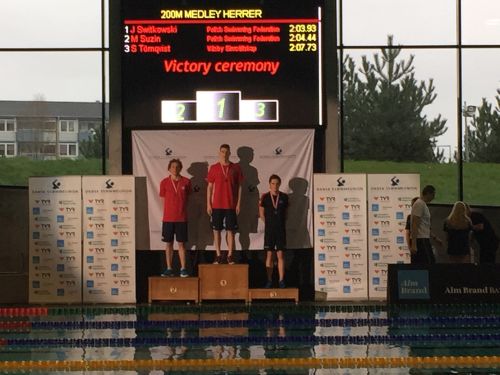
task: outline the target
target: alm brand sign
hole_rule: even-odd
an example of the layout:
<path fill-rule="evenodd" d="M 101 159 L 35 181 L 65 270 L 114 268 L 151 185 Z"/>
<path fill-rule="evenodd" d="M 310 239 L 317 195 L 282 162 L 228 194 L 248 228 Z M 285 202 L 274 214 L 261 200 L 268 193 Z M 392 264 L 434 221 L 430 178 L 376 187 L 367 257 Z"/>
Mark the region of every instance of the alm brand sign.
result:
<path fill-rule="evenodd" d="M 494 286 L 489 285 L 489 286 L 480 287 L 454 286 L 450 286 L 445 289 L 445 294 L 454 295 L 495 295 L 500 296 L 500 287 Z"/>
<path fill-rule="evenodd" d="M 421 299 L 426 300 L 430 299 L 429 284 L 429 272 L 426 270 L 398 270 L 398 291 L 399 299 Z"/>
<path fill-rule="evenodd" d="M 500 296 L 500 264 L 436 264 L 430 265 L 388 264 L 388 300 L 392 303 L 413 303 L 417 302 L 426 303 L 498 303 Z"/>

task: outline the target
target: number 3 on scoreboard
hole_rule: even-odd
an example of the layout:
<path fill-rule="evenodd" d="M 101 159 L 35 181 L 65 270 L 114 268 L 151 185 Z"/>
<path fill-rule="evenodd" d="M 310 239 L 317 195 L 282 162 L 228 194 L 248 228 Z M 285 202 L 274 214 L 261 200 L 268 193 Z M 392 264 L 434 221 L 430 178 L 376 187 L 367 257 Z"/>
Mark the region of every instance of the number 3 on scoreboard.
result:
<path fill-rule="evenodd" d="M 257 108 L 256 115 L 257 117 L 262 118 L 266 113 L 266 104 L 264 102 L 260 102 L 257 104 Z"/>

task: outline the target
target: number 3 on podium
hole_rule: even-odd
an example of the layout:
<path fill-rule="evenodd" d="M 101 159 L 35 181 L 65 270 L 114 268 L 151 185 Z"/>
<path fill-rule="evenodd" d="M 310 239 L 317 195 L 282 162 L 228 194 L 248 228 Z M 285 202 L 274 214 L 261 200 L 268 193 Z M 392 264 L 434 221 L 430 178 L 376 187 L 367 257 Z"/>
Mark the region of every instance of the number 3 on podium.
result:
<path fill-rule="evenodd" d="M 240 116 L 240 120 L 246 122 L 258 122 L 262 121 L 271 122 L 278 122 L 278 100 L 243 100 L 241 103 Z"/>

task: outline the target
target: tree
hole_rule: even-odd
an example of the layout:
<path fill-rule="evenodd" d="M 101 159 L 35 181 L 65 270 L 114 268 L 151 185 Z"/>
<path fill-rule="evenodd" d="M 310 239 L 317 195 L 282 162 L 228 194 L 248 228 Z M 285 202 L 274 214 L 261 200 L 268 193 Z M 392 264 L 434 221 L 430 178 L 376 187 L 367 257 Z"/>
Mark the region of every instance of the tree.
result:
<path fill-rule="evenodd" d="M 57 152 L 58 142 L 57 123 L 56 119 L 50 115 L 48 103 L 44 95 L 40 93 L 33 95 L 33 100 L 25 108 L 22 114 L 18 118 L 16 123 L 18 144 L 18 156 L 26 156 L 34 159 L 57 158 L 58 154 Z"/>
<path fill-rule="evenodd" d="M 500 163 L 500 89 L 498 89 L 496 99 L 496 109 L 484 97 L 478 111 L 478 115 L 473 117 L 471 126 L 466 128 L 466 139 L 468 144 L 464 145 L 468 148 L 470 161 L 477 162 L 485 162 Z"/>
<path fill-rule="evenodd" d="M 87 140 L 80 141 L 79 146 L 79 153 L 86 158 L 101 158 L 102 154 L 102 133 L 101 126 L 98 126 L 94 129 L 89 130 L 89 136 Z"/>
<path fill-rule="evenodd" d="M 373 56 L 374 63 L 368 61 L 367 56 L 362 57 L 362 66 L 358 69 L 353 59 L 347 55 L 344 61 L 343 91 L 344 97 L 344 150 L 346 158 L 360 160 L 418 161 L 441 161 L 444 153 L 435 153 L 436 138 L 446 131 L 446 121 L 439 116 L 430 121 L 422 112 L 424 108 L 435 100 L 433 80 L 417 82 L 414 75 L 413 55 L 406 61 L 399 58 L 402 49 L 393 46 L 393 38 L 389 35 L 388 40 L 389 47 L 381 49 L 381 57 L 377 52 Z"/>

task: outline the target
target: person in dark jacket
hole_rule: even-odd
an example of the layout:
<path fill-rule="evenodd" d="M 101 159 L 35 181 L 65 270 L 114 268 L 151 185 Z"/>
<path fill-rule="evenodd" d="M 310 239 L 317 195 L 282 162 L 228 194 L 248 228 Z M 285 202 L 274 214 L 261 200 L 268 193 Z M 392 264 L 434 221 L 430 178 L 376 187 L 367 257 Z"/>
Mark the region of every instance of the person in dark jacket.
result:
<path fill-rule="evenodd" d="M 496 258 L 496 254 L 500 241 L 491 224 L 487 218 L 481 213 L 477 211 L 471 211 L 469 207 L 469 215 L 472 223 L 473 235 L 479 246 L 479 264 L 491 263 L 495 263 Z"/>

